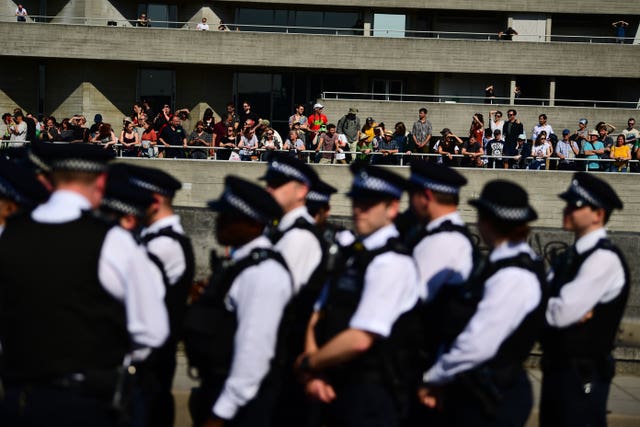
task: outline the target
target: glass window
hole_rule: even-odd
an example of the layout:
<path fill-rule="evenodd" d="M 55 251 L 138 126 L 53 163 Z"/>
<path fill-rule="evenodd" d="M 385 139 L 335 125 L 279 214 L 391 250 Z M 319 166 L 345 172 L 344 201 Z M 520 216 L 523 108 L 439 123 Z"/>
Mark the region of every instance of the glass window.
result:
<path fill-rule="evenodd" d="M 374 28 L 373 35 L 380 37 L 394 37 L 401 38 L 405 37 L 406 17 L 405 15 L 397 14 L 374 14 Z"/>

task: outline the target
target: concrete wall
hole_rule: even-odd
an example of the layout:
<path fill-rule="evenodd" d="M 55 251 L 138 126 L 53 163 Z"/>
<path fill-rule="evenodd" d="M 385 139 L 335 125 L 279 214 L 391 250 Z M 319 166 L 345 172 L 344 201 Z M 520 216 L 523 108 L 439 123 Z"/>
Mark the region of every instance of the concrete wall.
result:
<path fill-rule="evenodd" d="M 635 117 L 640 121 L 640 111 L 632 109 L 590 108 L 582 107 L 560 107 L 511 105 L 486 105 L 454 103 L 428 103 L 360 100 L 356 101 L 323 99 L 319 101 L 326 107 L 324 111 L 330 122 L 337 123 L 337 120 L 345 114 L 351 106 L 356 106 L 359 110 L 358 114 L 364 124 L 364 118 L 371 116 L 378 122 L 383 121 L 388 128 L 392 128 L 396 122 L 403 121 L 409 132 L 413 123 L 417 120 L 418 110 L 423 107 L 427 108 L 429 112 L 428 117 L 432 124 L 436 135 L 443 127 L 448 127 L 459 136 L 467 136 L 473 113 L 482 113 L 485 118 L 485 126 L 489 126 L 489 110 L 502 110 L 504 119 L 508 109 L 515 108 L 529 138 L 533 127 L 538 124 L 538 116 L 543 113 L 548 115 L 548 122 L 559 136 L 564 128 L 577 129 L 577 123 L 580 118 L 587 118 L 591 126 L 602 120 L 615 126 L 620 130 L 625 129 L 628 117 Z"/>
<path fill-rule="evenodd" d="M 595 0 L 565 0 L 561 1 L 547 0 L 532 1 L 526 0 L 514 0 L 507 3 L 500 0 L 484 0 L 480 2 L 472 0 L 431 0 L 427 1 L 405 0 L 371 0 L 367 1 L 359 0 L 303 0 L 294 3 L 290 0 L 270 0 L 266 1 L 252 0 L 243 0 L 243 6 L 247 7 L 252 3 L 260 4 L 285 5 L 294 4 L 298 6 L 303 5 L 337 6 L 342 7 L 366 7 L 374 10 L 383 9 L 445 9 L 487 11 L 541 12 L 552 13 L 580 13 L 637 14 L 639 9 L 632 3 L 621 0 L 607 1 L 605 10 L 601 1 Z M 238 3 L 238 0 L 218 0 L 217 3 Z"/>
<path fill-rule="evenodd" d="M 469 184 L 463 188 L 461 195 L 461 211 L 465 220 L 469 222 L 475 221 L 475 211 L 466 203 L 467 199 L 478 197 L 484 184 L 491 179 L 507 179 L 518 183 L 528 190 L 533 206 L 538 210 L 539 218 L 533 225 L 537 227 L 559 228 L 563 203 L 556 195 L 569 185 L 572 173 L 552 171 L 500 170 L 480 170 L 460 168 L 461 173 L 467 177 Z M 206 207 L 206 202 L 217 197 L 222 191 L 224 179 L 228 174 L 235 174 L 254 181 L 264 173 L 267 164 L 256 162 L 234 162 L 203 160 L 154 160 L 132 159 L 123 161 L 140 162 L 146 165 L 161 168 L 174 175 L 186 185 L 176 196 L 175 204 L 179 206 L 192 207 Z M 625 209 L 612 215 L 608 228 L 615 231 L 640 232 L 640 224 L 637 220 L 637 213 L 636 209 L 640 209 L 640 193 L 638 189 L 638 174 L 616 174 L 600 173 L 599 175 L 614 186 L 625 204 Z M 347 167 L 339 165 L 313 165 L 315 169 L 325 181 L 337 188 L 338 192 L 332 199 L 332 207 L 334 215 L 343 216 L 350 216 L 350 202 L 345 195 L 351 185 L 351 175 Z M 408 167 L 393 167 L 394 171 L 408 176 L 409 171 Z"/>
<path fill-rule="evenodd" d="M 22 57 L 57 58 L 70 46 L 74 46 L 74 57 L 103 60 L 166 63 L 211 64 L 211 55 L 205 55 L 215 46 L 224 46 L 226 51 L 234 53 L 226 58 L 225 64 L 229 66 L 258 66 L 290 68 L 318 68 L 317 58 L 332 58 L 333 63 L 351 70 L 368 70 L 374 63 L 379 71 L 448 72 L 452 70 L 486 74 L 579 76 L 640 78 L 640 67 L 620 67 L 621 63 L 640 63 L 640 49 L 630 45 L 592 45 L 569 43 L 501 43 L 499 49 L 494 49 L 494 60 L 477 62 L 469 68 L 469 59 L 481 51 L 496 47 L 497 41 L 425 39 L 399 39 L 347 36 L 296 35 L 264 33 L 181 30 L 55 25 L 24 25 L 0 22 L 0 31 L 6 36 L 0 48 L 0 55 L 16 56 L 15 45 L 23 46 L 20 53 Z M 124 48 L 131 46 L 132 40 L 142 46 L 154 46 L 162 39 L 164 50 L 154 49 L 144 56 L 139 50 Z M 584 62 L 584 57 L 608 59 L 595 66 L 559 67 L 558 64 L 575 64 Z M 295 46 L 305 46 L 292 56 L 289 48 L 295 37 Z M 536 58 L 536 67 L 522 58 Z M 509 65 L 496 67 L 496 63 Z"/>

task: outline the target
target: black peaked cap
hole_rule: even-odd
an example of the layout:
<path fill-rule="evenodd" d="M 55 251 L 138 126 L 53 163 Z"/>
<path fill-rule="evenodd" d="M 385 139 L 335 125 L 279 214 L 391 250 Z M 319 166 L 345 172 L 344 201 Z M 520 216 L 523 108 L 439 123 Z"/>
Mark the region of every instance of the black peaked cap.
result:
<path fill-rule="evenodd" d="M 39 182 L 32 170 L 27 167 L 17 164 L 1 156 L 0 157 L 0 197 L 8 199 L 27 207 L 31 207 L 44 202 L 48 199 L 49 193 L 42 183 Z"/>
<path fill-rule="evenodd" d="M 128 170 L 130 184 L 140 189 L 159 194 L 168 197 L 173 197 L 178 190 L 182 188 L 182 183 L 168 173 L 160 169 L 128 164 Z"/>
<path fill-rule="evenodd" d="M 346 195 L 353 199 L 359 199 L 380 200 L 392 198 L 393 199 L 400 199 L 404 190 L 408 189 L 411 186 L 407 180 L 385 168 L 370 165 L 366 163 L 358 162 L 353 162 L 350 167 L 353 177 L 352 187 Z"/>
<path fill-rule="evenodd" d="M 615 209 L 623 209 L 623 203 L 613 188 L 608 183 L 592 174 L 584 172 L 576 172 L 573 177 L 569 188 L 558 196 L 564 200 L 577 206 L 588 205 L 598 208 L 603 208 L 608 211 Z"/>
<path fill-rule="evenodd" d="M 461 187 L 467 184 L 467 179 L 454 169 L 442 164 L 433 163 L 422 160 L 412 160 L 410 165 L 411 173 L 409 180 L 416 188 L 425 189 L 429 189 L 433 191 L 448 194 L 458 194 Z"/>
<path fill-rule="evenodd" d="M 486 184 L 481 193 L 480 198 L 470 200 L 469 203 L 485 213 L 499 220 L 512 223 L 517 223 L 533 221 L 538 218 L 537 212 L 529 203 L 528 193 L 520 186 L 512 182 L 504 180 L 493 180 Z"/>
<path fill-rule="evenodd" d="M 276 153 L 269 162 L 266 174 L 259 179 L 265 180 L 269 183 L 279 182 L 284 183 L 294 180 L 303 183 L 311 188 L 319 179 L 317 174 L 312 167 L 297 158 L 284 153 Z"/>
<path fill-rule="evenodd" d="M 101 173 L 107 170 L 108 162 L 112 160 L 115 156 L 113 151 L 96 145 L 80 143 L 71 144 L 49 143 L 38 144 L 37 152 L 38 156 L 52 170 L 64 170 L 82 172 Z"/>
<path fill-rule="evenodd" d="M 263 224 L 270 224 L 278 220 L 282 217 L 283 213 L 282 209 L 271 195 L 261 187 L 251 182 L 239 177 L 233 176 L 227 176 L 225 179 L 224 191 L 217 200 L 208 201 L 208 206 L 211 210 L 223 213 L 229 213 L 246 217 Z"/>

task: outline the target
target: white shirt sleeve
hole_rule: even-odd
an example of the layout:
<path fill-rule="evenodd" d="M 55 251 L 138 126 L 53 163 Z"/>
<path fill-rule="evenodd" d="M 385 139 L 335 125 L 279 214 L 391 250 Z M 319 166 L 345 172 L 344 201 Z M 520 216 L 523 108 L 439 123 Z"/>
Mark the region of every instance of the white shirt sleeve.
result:
<path fill-rule="evenodd" d="M 369 265 L 365 274 L 365 283 L 361 299 L 355 312 L 350 321 L 350 327 L 377 334 L 383 337 L 388 337 L 395 322 L 402 314 L 412 308 L 418 300 L 419 296 L 416 268 L 413 260 L 409 257 L 390 252 L 377 256 Z"/>
<path fill-rule="evenodd" d="M 473 267 L 473 249 L 467 238 L 457 232 L 441 232 L 425 238 L 414 249 L 413 256 L 416 261 L 420 285 L 426 293 L 426 301 L 432 300 L 437 294 L 444 283 L 462 283 L 467 280 Z"/>
<path fill-rule="evenodd" d="M 297 293 L 303 285 L 306 284 L 313 272 L 319 264 L 322 258 L 322 250 L 316 237 L 309 231 L 304 229 L 294 228 L 285 233 L 283 237 L 278 242 L 275 247 L 282 255 L 294 280 L 294 288 Z"/>
<path fill-rule="evenodd" d="M 621 292 L 625 280 L 623 267 L 619 258 L 613 251 L 598 249 L 583 262 L 575 278 L 561 288 L 559 296 L 549 299 L 546 312 L 546 320 L 551 326 L 564 327 L 571 325 L 579 321 L 599 302 L 605 303 L 611 301 Z"/>
<path fill-rule="evenodd" d="M 169 284 L 174 285 L 180 278 L 183 274 L 186 268 L 186 262 L 185 255 L 179 242 L 171 237 L 163 236 L 159 236 L 148 242 L 147 247 L 148 251 L 160 259 L 164 268 Z"/>
<path fill-rule="evenodd" d="M 128 231 L 118 227 L 113 227 L 106 235 L 101 252 L 98 270 L 98 277 L 103 287 L 117 299 L 124 302 L 127 319 L 127 328 L 133 342 L 141 346 L 158 347 L 163 344 L 169 334 L 168 316 L 164 302 L 164 286 L 160 272 L 148 259 L 143 247 L 138 245 Z"/>
<path fill-rule="evenodd" d="M 213 407 L 213 413 L 224 419 L 232 419 L 240 408 L 256 396 L 262 381 L 269 371 L 271 361 L 274 356 L 278 330 L 284 309 L 291 296 L 291 281 L 287 272 L 275 261 L 265 261 L 264 263 L 246 270 L 234 281 L 228 296 L 237 311 L 238 326 L 234 339 L 234 354 L 231 369 L 221 394 Z"/>
<path fill-rule="evenodd" d="M 448 352 L 440 356 L 436 362 L 422 378 L 426 383 L 442 384 L 451 381 L 457 374 L 471 369 L 488 360 L 495 355 L 502 344 L 520 324 L 527 315 L 539 304 L 541 297 L 540 285 L 537 278 L 532 272 L 516 267 L 509 267 L 501 270 L 487 280 L 483 297 L 479 304 L 475 313 L 463 331 L 456 339 Z"/>

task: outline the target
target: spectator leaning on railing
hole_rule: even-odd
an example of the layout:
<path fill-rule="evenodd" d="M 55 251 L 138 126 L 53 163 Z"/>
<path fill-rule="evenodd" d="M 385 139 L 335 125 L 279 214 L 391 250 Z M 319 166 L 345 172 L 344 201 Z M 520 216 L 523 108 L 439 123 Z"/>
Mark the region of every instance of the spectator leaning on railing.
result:
<path fill-rule="evenodd" d="M 612 164 L 607 164 L 609 172 L 627 172 L 630 158 L 631 160 L 631 151 L 626 143 L 625 135 L 619 134 L 617 137 L 615 146 L 611 147 L 610 158 L 616 160 Z"/>
<path fill-rule="evenodd" d="M 562 139 L 558 141 L 555 153 L 560 160 L 558 166 L 558 170 L 569 170 L 571 171 L 576 170 L 576 165 L 574 160 L 580 151 L 579 144 L 575 141 L 570 139 L 570 135 L 571 133 L 569 129 L 564 129 L 562 133 Z"/>
<path fill-rule="evenodd" d="M 602 142 L 598 140 L 599 133 L 595 129 L 588 132 L 589 140 L 584 142 L 582 148 L 582 152 L 586 159 L 595 160 L 599 160 L 604 152 L 604 146 Z M 588 162 L 587 166 L 587 170 L 592 171 L 596 171 L 600 170 L 600 163 L 596 161 Z"/>

